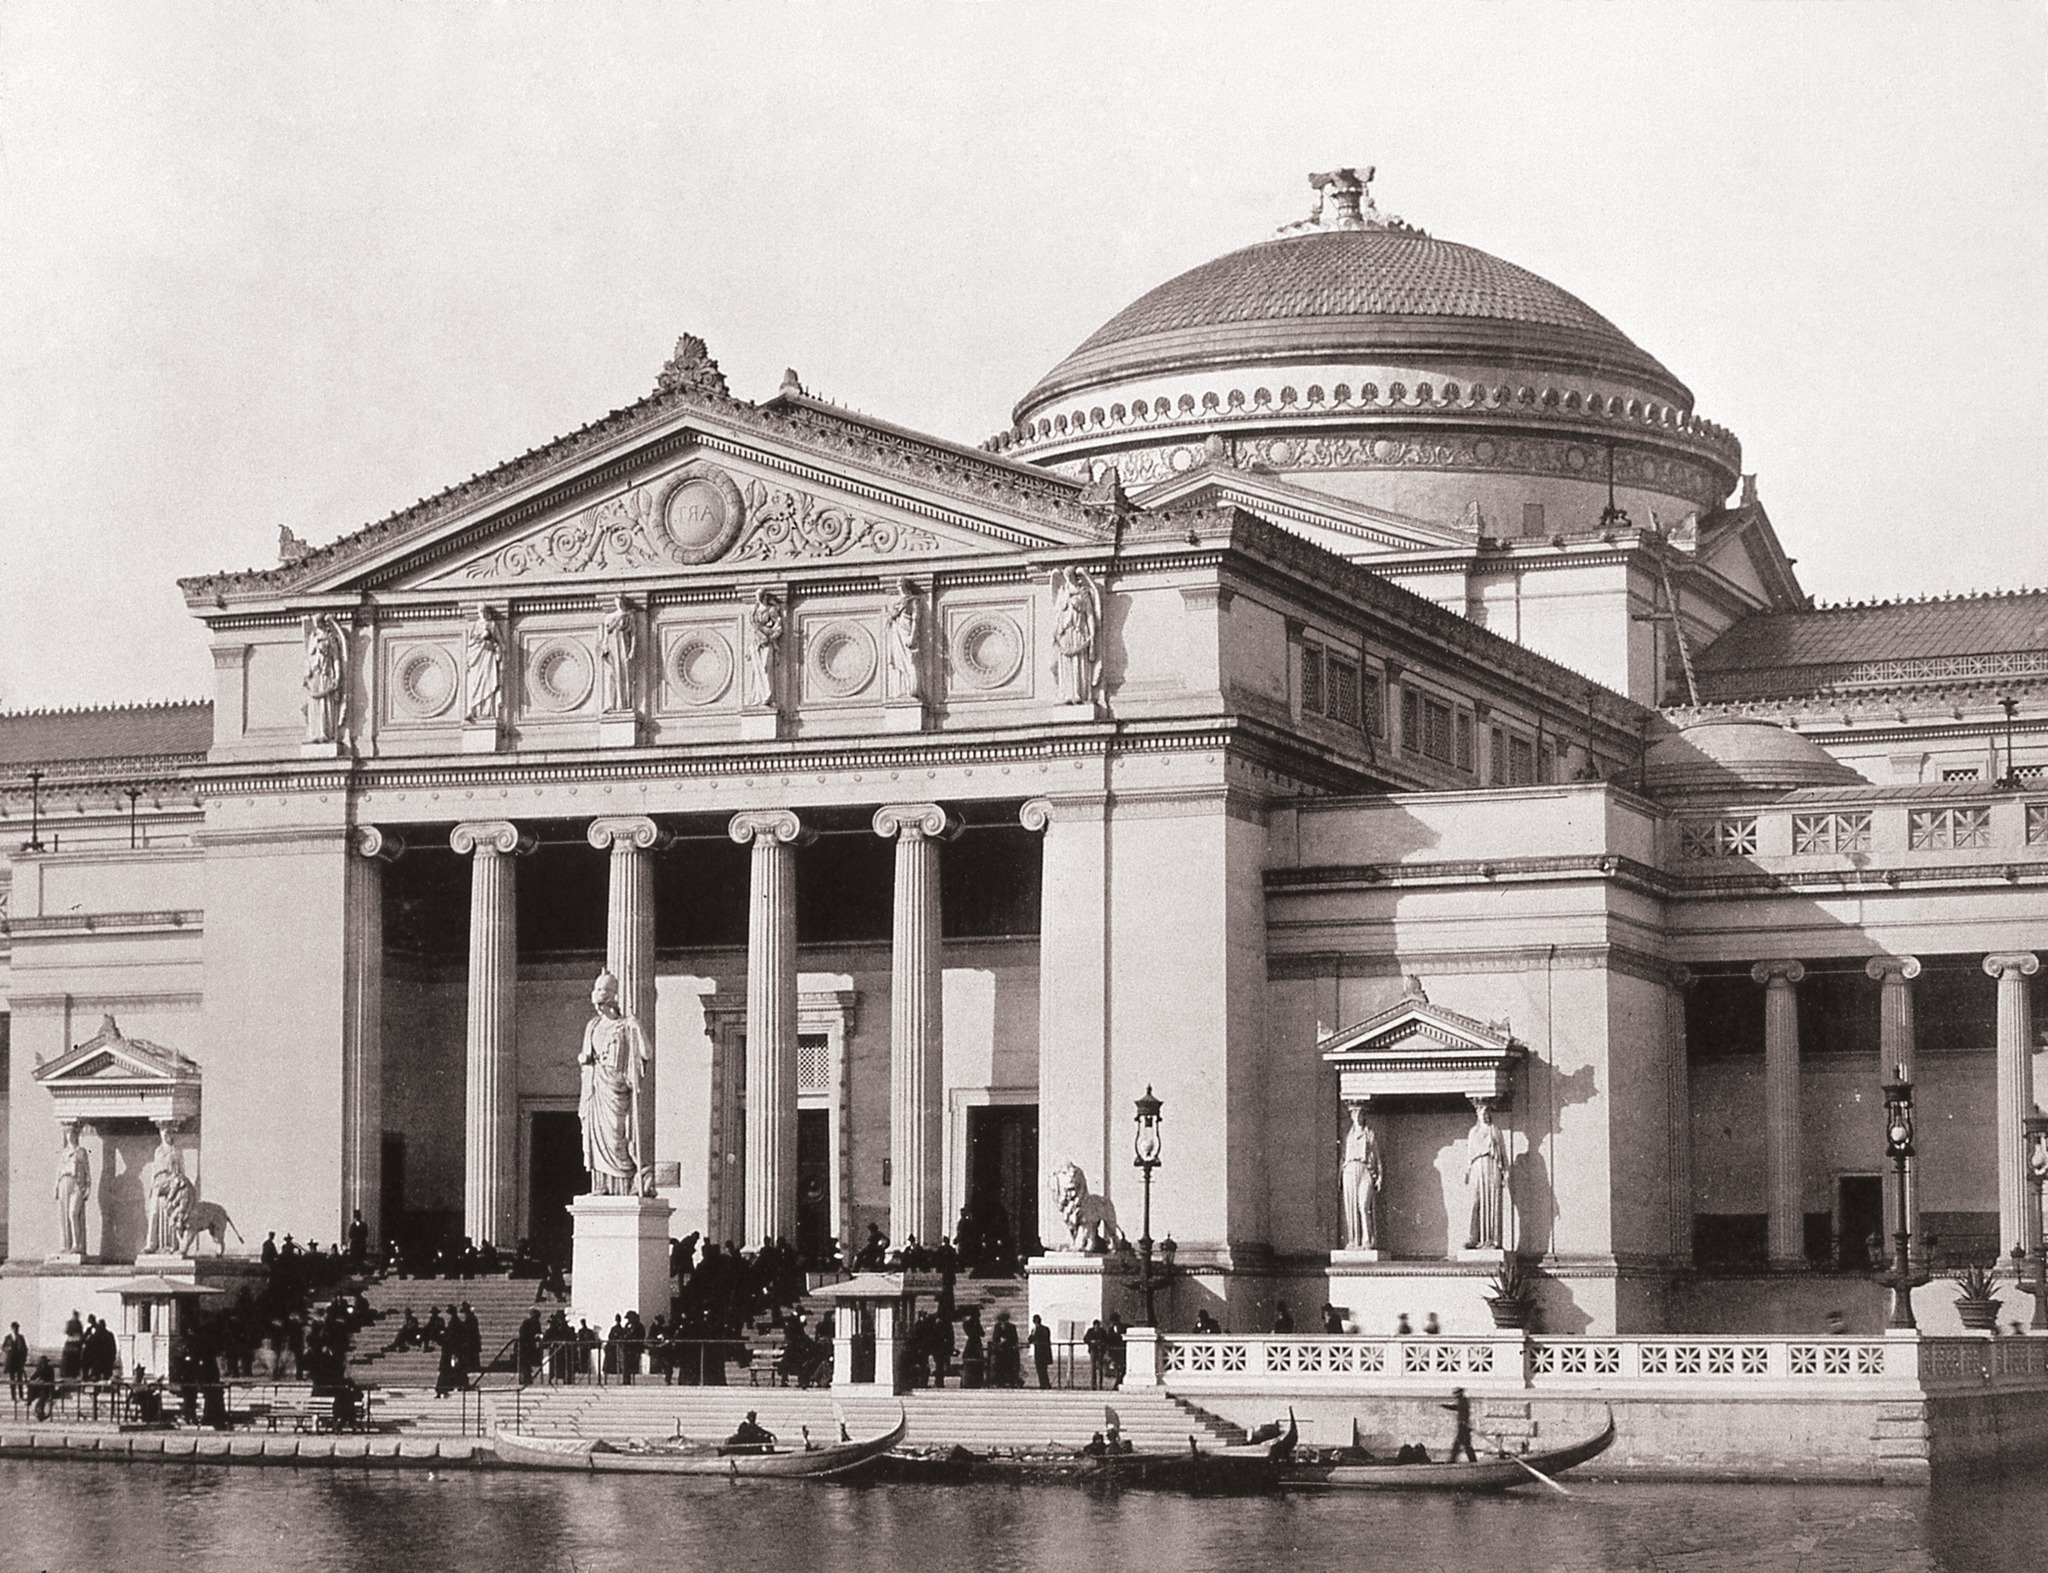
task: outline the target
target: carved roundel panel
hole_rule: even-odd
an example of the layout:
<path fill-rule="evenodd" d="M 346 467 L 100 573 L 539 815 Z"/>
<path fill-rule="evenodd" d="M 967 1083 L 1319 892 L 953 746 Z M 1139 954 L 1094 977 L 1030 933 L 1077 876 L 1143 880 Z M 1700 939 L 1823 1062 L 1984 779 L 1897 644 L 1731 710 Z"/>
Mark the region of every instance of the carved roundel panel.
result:
<path fill-rule="evenodd" d="M 867 689 L 877 670 L 877 651 L 873 635 L 860 624 L 849 621 L 834 621 L 813 629 L 807 642 L 807 667 L 812 684 L 825 695 L 836 698 L 849 698 Z"/>
<path fill-rule="evenodd" d="M 422 644 L 402 648 L 394 653 L 391 668 L 391 709 L 395 718 L 414 721 L 429 721 L 448 713 L 460 692 L 460 678 L 454 657 L 442 646 Z"/>
<path fill-rule="evenodd" d="M 728 550 L 744 525 L 745 505 L 737 486 L 720 467 L 704 465 L 680 473 L 663 484 L 657 496 L 656 523 L 669 553 L 679 562 L 691 564 L 713 560 Z"/>
<path fill-rule="evenodd" d="M 576 709 L 588 699 L 594 683 L 594 664 L 588 649 L 579 641 L 565 637 L 540 640 L 529 648 L 526 664 L 526 693 L 530 708 L 542 711 L 562 712 Z"/>
<path fill-rule="evenodd" d="M 688 628 L 677 633 L 670 643 L 664 664 L 668 680 L 676 697 L 687 705 L 702 706 L 714 704 L 730 690 L 735 670 L 735 659 L 731 643 L 718 631 L 707 628 Z"/>
<path fill-rule="evenodd" d="M 1015 618 L 1004 612 L 990 610 L 965 616 L 954 628 L 951 651 L 953 672 L 958 682 L 966 688 L 985 691 L 1003 687 L 1015 678 L 1027 655 L 1025 635 Z"/>

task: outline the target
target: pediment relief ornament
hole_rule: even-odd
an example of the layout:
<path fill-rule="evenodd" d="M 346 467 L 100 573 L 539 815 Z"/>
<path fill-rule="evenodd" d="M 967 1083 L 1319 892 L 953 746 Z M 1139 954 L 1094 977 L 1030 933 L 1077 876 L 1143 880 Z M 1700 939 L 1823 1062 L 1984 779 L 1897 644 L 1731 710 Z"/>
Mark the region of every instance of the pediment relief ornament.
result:
<path fill-rule="evenodd" d="M 702 464 L 685 468 L 606 500 L 593 508 L 506 544 L 468 565 L 461 577 L 473 583 L 533 578 L 576 577 L 694 565 L 724 556 L 745 525 L 748 507 L 733 479 L 716 465 Z"/>
<path fill-rule="evenodd" d="M 738 561 L 824 560 L 859 552 L 885 557 L 937 551 L 940 542 L 932 533 L 910 524 L 874 518 L 799 492 L 775 488 L 757 480 L 748 482 L 746 493 L 751 528 L 732 555 Z"/>

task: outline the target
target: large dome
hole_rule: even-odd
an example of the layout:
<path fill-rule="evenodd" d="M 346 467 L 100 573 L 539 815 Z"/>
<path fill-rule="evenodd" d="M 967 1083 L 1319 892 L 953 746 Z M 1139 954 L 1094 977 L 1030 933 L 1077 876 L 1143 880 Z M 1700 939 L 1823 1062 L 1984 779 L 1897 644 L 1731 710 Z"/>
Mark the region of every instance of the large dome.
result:
<path fill-rule="evenodd" d="M 1054 367 L 1015 407 L 1011 429 L 991 439 L 990 448 L 1082 478 L 1111 467 L 1139 495 L 1194 471 L 1256 471 L 1468 538 L 1599 532 L 1611 476 L 1619 506 L 1644 523 L 1707 514 L 1732 492 L 1741 458 L 1733 435 L 1696 416 L 1687 386 L 1587 303 L 1524 268 L 1380 214 L 1370 192 L 1371 171 L 1342 169 L 1310 177 L 1318 197 L 1311 217 L 1160 284 L 1115 315 Z"/>
<path fill-rule="evenodd" d="M 1166 371 L 1265 362 L 1322 361 L 1333 355 L 1429 364 L 1485 362 L 1551 378 L 1624 378 L 1683 408 L 1691 404 L 1690 391 L 1597 311 L 1534 273 L 1473 248 L 1402 227 L 1319 230 L 1271 238 L 1191 269 L 1149 292 L 1107 322 L 1045 376 L 1016 407 L 1020 423 L 1040 408 L 1086 388 Z"/>

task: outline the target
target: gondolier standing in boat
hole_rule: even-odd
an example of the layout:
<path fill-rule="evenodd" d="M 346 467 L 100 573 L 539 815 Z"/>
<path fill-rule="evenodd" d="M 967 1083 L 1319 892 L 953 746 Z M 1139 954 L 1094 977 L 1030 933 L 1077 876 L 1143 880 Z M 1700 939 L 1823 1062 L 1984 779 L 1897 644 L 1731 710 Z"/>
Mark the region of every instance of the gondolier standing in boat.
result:
<path fill-rule="evenodd" d="M 1441 1407 L 1454 1415 L 1455 1431 L 1447 1462 L 1458 1463 L 1461 1450 L 1467 1461 L 1477 1462 L 1470 1429 L 1469 1401 L 1463 1387 L 1457 1387 L 1452 1390 L 1452 1402 Z"/>

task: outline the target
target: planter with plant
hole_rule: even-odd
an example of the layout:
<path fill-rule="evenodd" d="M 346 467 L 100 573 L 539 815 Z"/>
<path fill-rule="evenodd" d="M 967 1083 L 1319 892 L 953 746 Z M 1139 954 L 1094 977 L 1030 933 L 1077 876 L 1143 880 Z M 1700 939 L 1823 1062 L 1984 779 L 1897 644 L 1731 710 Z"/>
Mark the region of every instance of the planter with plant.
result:
<path fill-rule="evenodd" d="M 1993 1270 L 1986 1266 L 1970 1264 L 1953 1276 L 1959 1291 L 1954 1305 L 1965 1330 L 1995 1330 L 2001 1302 L 1993 1293 L 1995 1282 Z"/>
<path fill-rule="evenodd" d="M 1533 1325 L 1536 1309 L 1534 1279 L 1517 1257 L 1509 1256 L 1488 1282 L 1486 1299 L 1496 1327 L 1507 1329 L 1526 1329 Z"/>

